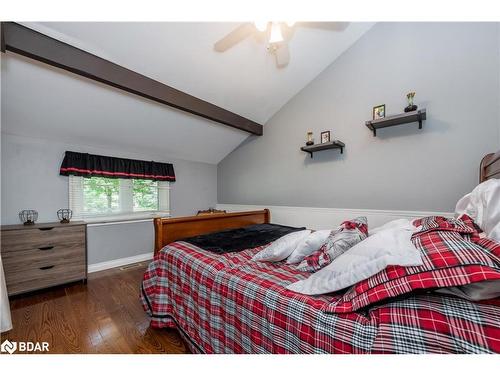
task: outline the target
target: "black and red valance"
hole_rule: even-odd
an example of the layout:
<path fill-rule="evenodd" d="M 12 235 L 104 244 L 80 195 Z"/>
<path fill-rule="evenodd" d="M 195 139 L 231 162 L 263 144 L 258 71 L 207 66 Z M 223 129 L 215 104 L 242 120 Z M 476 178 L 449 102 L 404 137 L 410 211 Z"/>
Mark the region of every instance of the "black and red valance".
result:
<path fill-rule="evenodd" d="M 173 165 L 168 163 L 160 163 L 152 161 L 146 161 L 95 155 L 91 154 L 66 151 L 60 170 L 60 175 L 74 175 L 88 177 L 98 176 L 100 177 L 138 179 L 146 179 L 164 181 L 175 181 L 175 175 Z"/>

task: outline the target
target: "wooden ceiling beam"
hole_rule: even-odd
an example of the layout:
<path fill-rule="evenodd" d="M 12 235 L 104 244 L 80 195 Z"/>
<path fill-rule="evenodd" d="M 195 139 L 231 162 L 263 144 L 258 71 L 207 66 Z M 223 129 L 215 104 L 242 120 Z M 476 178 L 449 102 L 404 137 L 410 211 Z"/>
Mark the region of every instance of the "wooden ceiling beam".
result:
<path fill-rule="evenodd" d="M 259 136 L 263 134 L 263 126 L 246 118 L 145 76 L 92 54 L 21 25 L 13 22 L 2 22 L 2 52 L 6 50 L 37 60 L 50 65 L 140 96 L 219 123 Z"/>

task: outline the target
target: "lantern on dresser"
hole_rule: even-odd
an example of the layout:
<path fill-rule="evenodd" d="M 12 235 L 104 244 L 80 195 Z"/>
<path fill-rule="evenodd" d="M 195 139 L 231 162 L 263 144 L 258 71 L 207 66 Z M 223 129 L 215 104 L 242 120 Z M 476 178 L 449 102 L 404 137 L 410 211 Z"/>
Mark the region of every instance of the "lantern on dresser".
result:
<path fill-rule="evenodd" d="M 69 223 L 71 218 L 72 218 L 72 210 L 68 209 L 59 209 L 57 212 L 58 219 L 59 219 L 61 224 Z"/>
<path fill-rule="evenodd" d="M 35 223 L 38 218 L 38 212 L 35 210 L 23 210 L 19 212 L 19 217 L 21 221 L 22 221 L 24 225 L 31 225 L 35 224 Z"/>

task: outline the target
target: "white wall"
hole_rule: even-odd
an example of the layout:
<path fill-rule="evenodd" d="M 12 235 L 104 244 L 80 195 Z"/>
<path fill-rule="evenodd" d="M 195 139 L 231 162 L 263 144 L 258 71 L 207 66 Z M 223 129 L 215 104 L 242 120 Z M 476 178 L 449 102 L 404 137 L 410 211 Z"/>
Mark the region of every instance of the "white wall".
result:
<path fill-rule="evenodd" d="M 165 160 L 159 155 L 138 155 L 121 150 L 99 149 L 82 145 L 64 144 L 41 139 L 9 135 L 2 133 L 1 138 L 1 216 L 2 224 L 19 223 L 18 212 L 23 209 L 36 209 L 39 213 L 39 222 L 52 222 L 57 220 L 56 210 L 68 207 L 68 178 L 59 174 L 59 168 L 66 150 L 113 156 L 174 163 L 177 181 L 171 184 L 170 204 L 172 216 L 183 216 L 195 214 L 197 210 L 216 205 L 216 165 L 171 159 Z M 89 264 L 151 252 L 153 248 L 153 223 L 135 223 L 102 227 L 91 227 L 88 232 Z"/>
<path fill-rule="evenodd" d="M 278 224 L 299 227 L 304 227 L 315 230 L 328 229 L 336 227 L 346 220 L 352 219 L 361 216 L 365 216 L 368 221 L 368 228 L 370 230 L 394 220 L 401 219 L 413 219 L 428 216 L 438 216 L 453 217 L 453 212 L 407 211 L 398 211 L 355 209 L 345 209 L 305 207 L 258 205 L 244 205 L 218 204 L 216 208 L 230 212 L 261 210 L 265 208 L 270 209 L 271 222 Z"/>
<path fill-rule="evenodd" d="M 477 184 L 479 162 L 484 155 L 499 148 L 499 42 L 498 25 L 494 23 L 378 23 L 278 112 L 265 126 L 264 137 L 250 137 L 218 165 L 218 204 L 241 204 L 421 211 L 452 211 L 457 200 Z M 366 127 L 364 122 L 372 117 L 372 106 L 385 103 L 388 115 L 401 112 L 406 104 L 406 93 L 410 91 L 416 91 L 416 104 L 427 109 L 428 116 L 421 130 L 414 124 L 380 130 L 375 138 Z M 308 130 L 313 130 L 317 143 L 322 130 L 332 130 L 332 136 L 345 142 L 347 148 L 342 156 L 337 149 L 316 153 L 313 159 L 300 150 Z"/>

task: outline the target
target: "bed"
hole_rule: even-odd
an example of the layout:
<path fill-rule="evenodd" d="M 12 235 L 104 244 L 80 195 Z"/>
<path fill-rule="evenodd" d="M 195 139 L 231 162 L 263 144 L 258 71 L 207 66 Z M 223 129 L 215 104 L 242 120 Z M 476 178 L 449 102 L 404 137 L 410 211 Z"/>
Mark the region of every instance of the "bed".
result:
<path fill-rule="evenodd" d="M 146 271 L 142 284 L 141 301 L 146 312 L 150 315 L 152 328 L 173 328 L 179 330 L 193 353 L 442 353 L 500 353 L 500 298 L 478 302 L 436 293 L 429 290 L 388 299 L 353 312 L 332 313 L 326 308 L 342 298 L 342 293 L 309 296 L 286 289 L 289 284 L 307 278 L 310 274 L 282 262 L 273 263 L 255 262 L 251 258 L 266 245 L 237 252 L 219 253 L 208 251 L 181 239 L 223 230 L 270 223 L 270 212 L 266 211 L 220 214 L 198 217 L 155 220 L 156 244 L 155 258 Z M 500 153 L 486 155 L 480 166 L 480 181 L 500 177 Z M 450 247 L 455 246 L 453 241 L 443 241 L 451 233 L 436 231 L 428 235 L 431 242 L 420 246 L 433 246 L 439 241 Z M 492 243 L 498 253 L 500 245 Z"/>

